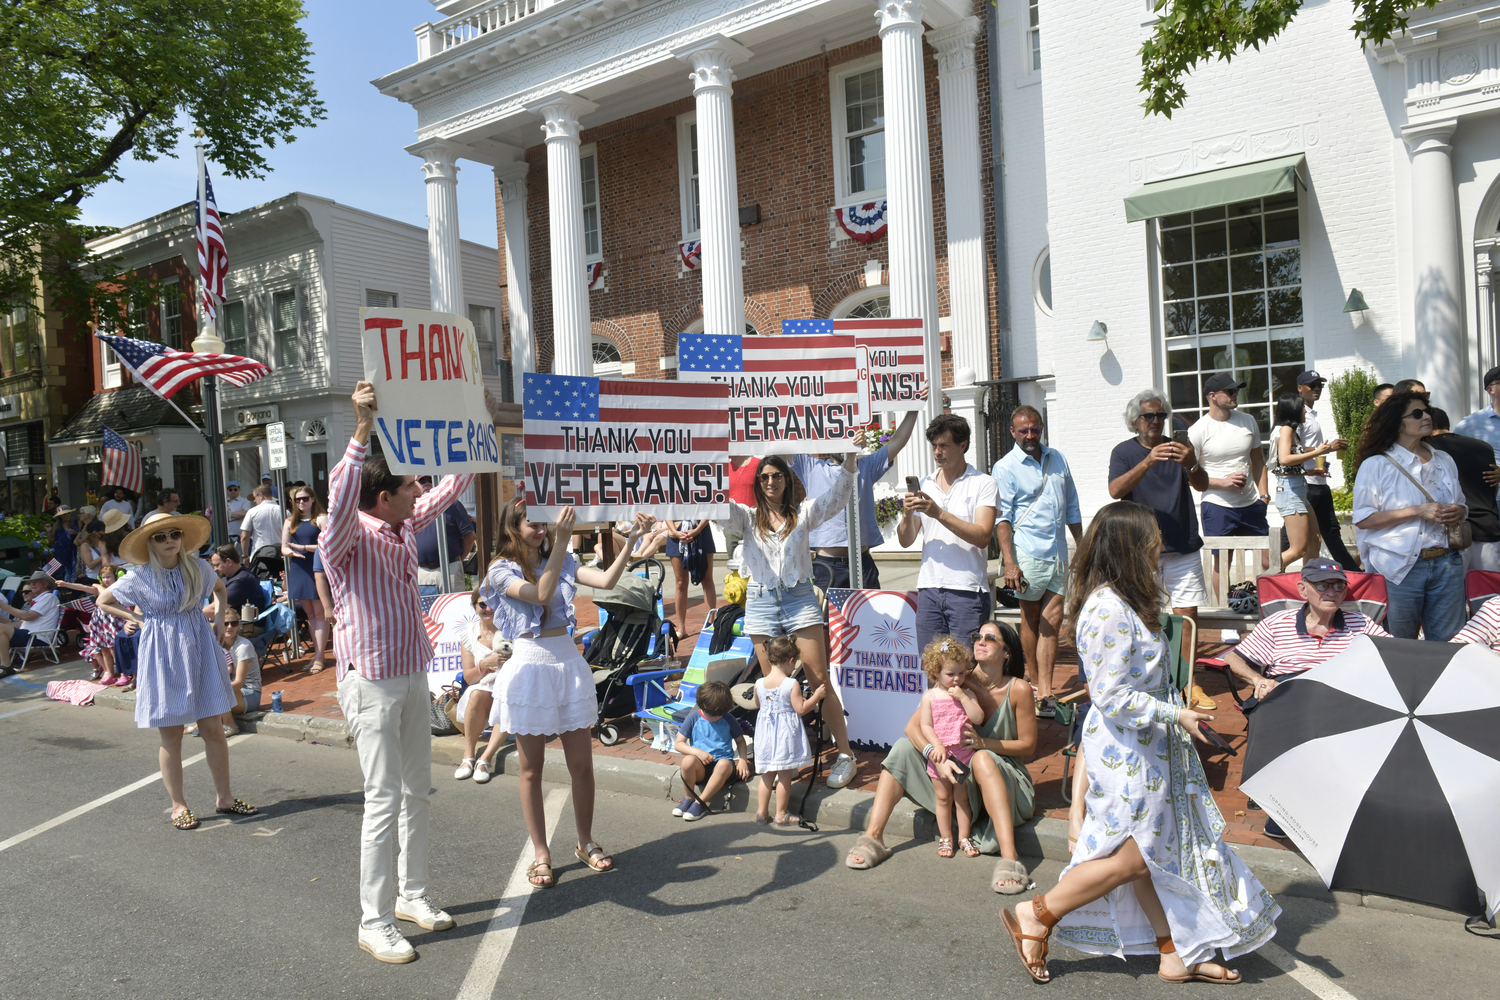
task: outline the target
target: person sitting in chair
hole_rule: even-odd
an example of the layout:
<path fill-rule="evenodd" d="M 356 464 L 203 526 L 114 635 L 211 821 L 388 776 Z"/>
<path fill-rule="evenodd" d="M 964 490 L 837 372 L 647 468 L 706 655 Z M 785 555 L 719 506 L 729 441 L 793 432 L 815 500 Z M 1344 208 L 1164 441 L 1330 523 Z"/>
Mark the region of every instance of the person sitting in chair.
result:
<path fill-rule="evenodd" d="M 25 648 L 33 635 L 45 642 L 51 641 L 60 621 L 62 610 L 55 591 L 55 581 L 44 572 L 37 571 L 20 587 L 24 606 L 19 608 L 0 600 L 0 610 L 19 621 L 0 622 L 0 678 L 17 672 L 10 667 L 12 646 Z"/>

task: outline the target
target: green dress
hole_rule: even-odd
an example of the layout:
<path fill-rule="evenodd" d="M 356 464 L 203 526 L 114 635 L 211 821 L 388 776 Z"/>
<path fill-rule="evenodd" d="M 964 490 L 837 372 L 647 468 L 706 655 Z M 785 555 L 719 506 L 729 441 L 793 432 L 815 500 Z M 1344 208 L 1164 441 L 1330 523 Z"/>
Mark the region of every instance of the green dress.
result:
<path fill-rule="evenodd" d="M 922 755 L 904 735 L 892 747 L 882 765 L 901 785 L 906 797 L 930 812 L 936 812 L 936 795 Z M 976 753 L 988 753 L 997 764 L 1008 790 L 1011 806 L 1011 822 L 1013 827 L 1031 819 L 1034 806 L 1034 785 L 1022 761 L 985 750 Z M 977 780 L 972 772 L 967 782 L 968 795 L 974 819 L 973 839 L 984 854 L 998 854 L 1001 850 L 990 819 L 987 815 Z M 1007 689 L 1006 694 L 993 714 L 976 731 L 983 739 L 1018 740 L 1015 712 Z"/>

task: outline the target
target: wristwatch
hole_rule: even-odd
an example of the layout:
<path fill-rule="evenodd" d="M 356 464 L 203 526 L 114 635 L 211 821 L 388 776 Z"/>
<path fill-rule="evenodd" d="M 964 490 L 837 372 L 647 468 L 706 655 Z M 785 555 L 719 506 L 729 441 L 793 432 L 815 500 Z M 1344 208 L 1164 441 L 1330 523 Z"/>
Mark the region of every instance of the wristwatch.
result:
<path fill-rule="evenodd" d="M 1258 499 L 1264 502 L 1268 502 L 1270 499 L 1270 494 L 1268 493 L 1259 494 Z"/>

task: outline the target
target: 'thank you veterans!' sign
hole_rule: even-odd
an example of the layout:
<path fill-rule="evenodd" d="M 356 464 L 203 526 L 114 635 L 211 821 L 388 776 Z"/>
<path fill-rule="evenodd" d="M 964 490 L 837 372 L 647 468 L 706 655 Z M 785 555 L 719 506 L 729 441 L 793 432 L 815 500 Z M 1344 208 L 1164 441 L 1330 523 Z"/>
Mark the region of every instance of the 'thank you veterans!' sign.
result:
<path fill-rule="evenodd" d="M 775 453 L 837 453 L 857 450 L 853 434 L 864 421 L 859 413 L 861 388 L 858 376 L 855 338 L 849 335 L 763 336 L 680 334 L 678 338 L 678 382 L 714 382 L 728 385 L 729 455 L 761 455 Z"/>
<path fill-rule="evenodd" d="M 728 450 L 727 387 L 722 385 L 529 373 L 523 378 L 524 484 L 528 518 L 539 520 L 553 519 L 562 506 L 574 506 L 579 523 L 624 520 L 643 510 L 663 519 L 721 519 L 727 516 Z"/>
<path fill-rule="evenodd" d="M 472 322 L 455 314 L 415 309 L 360 308 L 365 379 L 374 385 L 376 398 L 376 433 L 391 471 L 399 475 L 441 475 L 499 471 L 501 456 L 492 420 L 485 403 L 481 362 Z"/>

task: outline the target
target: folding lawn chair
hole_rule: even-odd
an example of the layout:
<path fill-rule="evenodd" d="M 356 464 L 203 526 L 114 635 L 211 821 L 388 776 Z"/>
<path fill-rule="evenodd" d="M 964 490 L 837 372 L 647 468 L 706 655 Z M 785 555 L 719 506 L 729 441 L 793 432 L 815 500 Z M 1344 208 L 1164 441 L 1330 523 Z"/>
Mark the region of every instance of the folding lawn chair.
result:
<path fill-rule="evenodd" d="M 1468 571 L 1465 578 L 1466 594 L 1468 605 L 1468 616 L 1472 618 L 1488 600 L 1500 594 L 1500 573 L 1480 570 Z"/>
<path fill-rule="evenodd" d="M 24 670 L 32 650 L 39 645 L 43 655 L 54 664 L 60 663 L 59 649 L 66 645 L 66 632 L 59 627 L 45 632 L 28 632 L 28 641 L 25 647 L 11 649 L 13 666 L 17 652 L 20 656 L 19 669 Z M 18 622 L 23 626 L 28 623 Z"/>
<path fill-rule="evenodd" d="M 301 652 L 296 637 L 296 619 L 291 607 L 281 603 L 273 603 L 256 618 L 255 622 L 264 628 L 263 634 L 267 641 L 262 664 L 285 667 Z"/>

